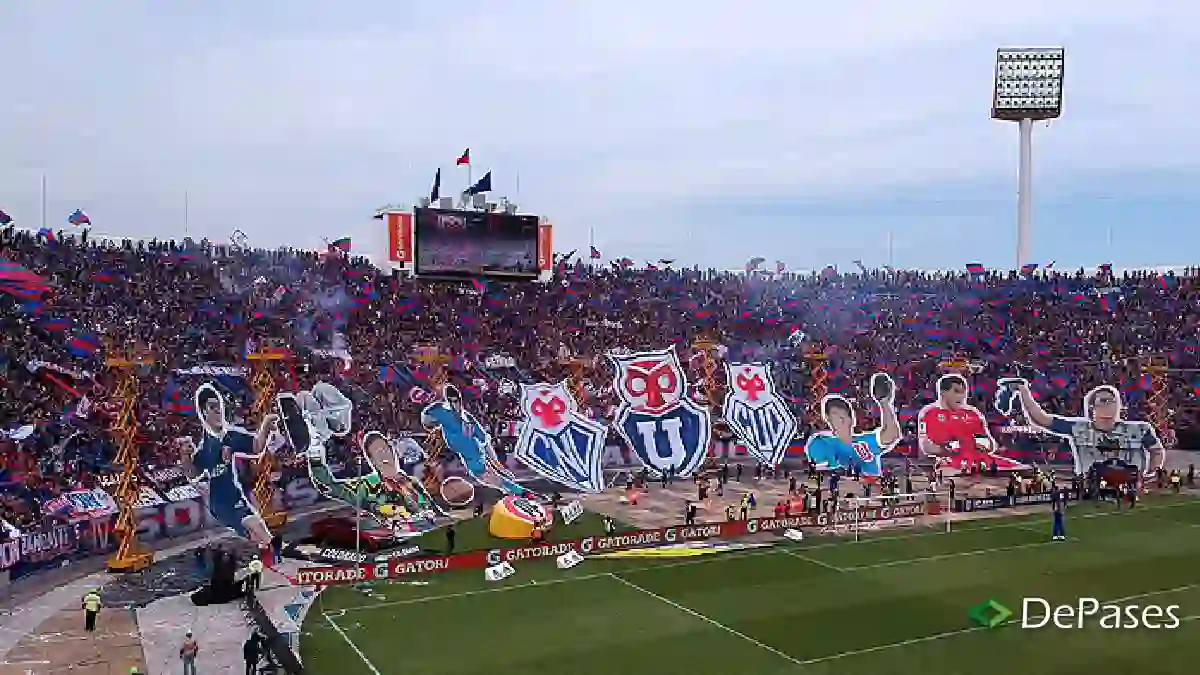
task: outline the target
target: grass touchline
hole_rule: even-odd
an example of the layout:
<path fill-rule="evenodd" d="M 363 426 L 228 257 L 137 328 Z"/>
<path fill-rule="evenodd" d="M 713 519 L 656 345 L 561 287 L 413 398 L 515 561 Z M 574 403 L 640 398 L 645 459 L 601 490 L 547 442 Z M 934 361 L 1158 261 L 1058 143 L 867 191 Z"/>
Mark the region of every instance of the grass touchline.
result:
<path fill-rule="evenodd" d="M 376 608 L 416 604 L 510 591 L 533 586 L 541 586 L 602 578 L 610 573 L 601 572 L 488 588 L 374 603 L 367 603 L 338 609 L 339 616 L 351 611 L 369 610 Z M 876 539 L 866 539 L 858 542 L 846 541 L 833 542 L 802 547 L 804 551 L 870 544 L 967 532 L 981 532 L 1008 529 L 1031 529 L 1023 522 L 1010 522 L 1000 525 L 965 528 L 948 533 L 940 530 L 936 531 L 892 536 L 882 536 Z M 625 574 L 644 571 L 674 568 L 776 554 L 781 552 L 790 553 L 791 549 L 778 548 L 755 549 L 742 553 L 735 552 L 709 557 L 700 557 L 670 563 L 654 564 L 621 570 Z M 1078 519 L 1087 519 L 1130 515 L 1146 511 L 1172 508 L 1190 505 L 1190 501 L 1169 504 L 1144 506 L 1137 510 L 1081 514 Z M 908 559 L 904 561 L 890 561 L 877 566 L 884 567 L 913 562 L 918 559 Z M 964 553 L 972 555 L 995 551 L 995 548 Z M 1027 518 L 1036 514 L 1021 514 L 1013 518 Z M 837 568 L 841 571 L 850 571 L 866 567 L 851 568 Z M 1021 547 L 1031 547 L 1033 544 L 1022 544 Z M 1035 544 L 1048 544 L 1052 542 L 1038 542 Z"/>

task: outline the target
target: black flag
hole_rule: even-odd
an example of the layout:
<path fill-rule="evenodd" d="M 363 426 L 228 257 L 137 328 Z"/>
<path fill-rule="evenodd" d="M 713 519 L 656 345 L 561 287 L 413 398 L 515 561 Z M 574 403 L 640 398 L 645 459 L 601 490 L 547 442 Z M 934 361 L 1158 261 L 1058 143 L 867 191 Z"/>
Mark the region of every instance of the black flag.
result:
<path fill-rule="evenodd" d="M 436 172 L 432 188 L 430 194 L 430 202 L 435 203 L 440 199 L 440 188 L 441 178 L 440 167 Z"/>
<path fill-rule="evenodd" d="M 465 195 L 473 195 L 492 191 L 491 172 L 489 171 L 478 181 L 464 192 Z"/>

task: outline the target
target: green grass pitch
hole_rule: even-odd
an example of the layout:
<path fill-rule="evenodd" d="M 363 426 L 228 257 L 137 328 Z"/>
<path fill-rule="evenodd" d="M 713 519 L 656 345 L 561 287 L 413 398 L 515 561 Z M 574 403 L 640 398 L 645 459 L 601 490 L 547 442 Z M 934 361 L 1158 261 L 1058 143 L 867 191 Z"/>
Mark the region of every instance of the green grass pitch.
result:
<path fill-rule="evenodd" d="M 1023 672 L 1051 675 L 1115 672 L 1174 675 L 1194 672 L 1200 657 L 1200 499 L 1161 496 L 1142 503 L 1132 512 L 1109 505 L 1074 504 L 1067 516 L 1068 542 L 1050 542 L 1049 514 L 959 523 L 951 534 L 924 527 L 874 534 L 857 543 L 813 536 L 802 543 L 748 551 L 669 559 L 589 560 L 564 573 L 550 562 L 516 564 L 517 575 L 495 584 L 484 581 L 482 570 L 423 577 L 427 585 L 381 584 L 374 588 L 383 600 L 343 586 L 326 590 L 304 620 L 301 654 L 310 675 L 636 675 L 847 674 L 997 675 Z M 990 630 L 971 623 L 967 611 L 990 598 L 1019 612 L 1023 596 L 1072 605 L 1080 596 L 1129 604 L 1179 605 L 1183 623 L 1175 630 L 1024 629 L 1015 620 Z M 490 545 L 485 534 L 460 525 L 460 547 Z M 598 522 L 591 517 L 557 536 L 579 536 Z"/>

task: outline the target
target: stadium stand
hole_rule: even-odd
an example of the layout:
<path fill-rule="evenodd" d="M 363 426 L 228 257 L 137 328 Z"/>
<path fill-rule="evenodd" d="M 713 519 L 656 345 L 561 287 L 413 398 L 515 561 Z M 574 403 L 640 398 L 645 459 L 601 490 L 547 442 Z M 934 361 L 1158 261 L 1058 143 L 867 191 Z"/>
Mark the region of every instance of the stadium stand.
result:
<path fill-rule="evenodd" d="M 142 467 L 160 493 L 184 483 L 172 471 L 174 438 L 199 434 L 191 407 L 188 368 L 241 364 L 246 343 L 278 339 L 297 355 L 289 375 L 300 388 L 325 378 L 360 401 L 357 429 L 420 430 L 417 404 L 429 397 L 429 373 L 411 356 L 414 346 L 433 343 L 452 356 L 450 376 L 504 445 L 517 412 L 512 384 L 537 375 L 550 381 L 567 375 L 565 357 L 592 359 L 610 350 L 673 342 L 687 348 L 700 337 L 718 337 L 732 358 L 774 360 L 780 388 L 801 412 L 810 391 L 810 367 L 795 339 L 803 330 L 805 348 L 823 351 L 828 391 L 854 393 L 878 367 L 896 375 L 901 419 L 906 422 L 932 397 L 939 362 L 951 354 L 968 361 L 978 388 L 986 388 L 1014 362 L 1028 362 L 1042 374 L 1034 386 L 1051 411 L 1078 411 L 1082 394 L 1098 383 L 1116 383 L 1122 388 L 1133 419 L 1146 418 L 1151 392 L 1144 361 L 1152 354 L 1168 358 L 1167 401 L 1173 433 L 1186 448 L 1197 433 L 1196 384 L 1189 373 L 1200 357 L 1195 309 L 1200 289 L 1194 269 L 1180 274 L 1042 271 L 1035 274 L 872 271 L 857 274 L 765 275 L 693 270 L 639 270 L 562 261 L 552 284 L 453 284 L 418 281 L 380 272 L 363 259 L 282 249 L 270 251 L 187 242 L 89 241 L 84 233 L 47 239 L 10 227 L 2 232 L 0 256 L 45 278 L 54 290 L 37 302 L 6 295 L 0 302 L 0 374 L 5 393 L 0 402 L 0 480 L 4 519 L 17 528 L 35 525 L 46 515 L 43 507 L 64 492 L 103 486 L 115 453 L 99 425 L 107 414 L 105 395 L 115 386 L 101 364 L 105 344 L 135 341 L 150 348 L 159 358 L 144 386 L 139 444 Z M 602 417 L 611 410 L 611 391 L 597 361 L 587 403 Z M 227 388 L 234 396 L 249 397 L 245 379 L 227 375 Z"/>

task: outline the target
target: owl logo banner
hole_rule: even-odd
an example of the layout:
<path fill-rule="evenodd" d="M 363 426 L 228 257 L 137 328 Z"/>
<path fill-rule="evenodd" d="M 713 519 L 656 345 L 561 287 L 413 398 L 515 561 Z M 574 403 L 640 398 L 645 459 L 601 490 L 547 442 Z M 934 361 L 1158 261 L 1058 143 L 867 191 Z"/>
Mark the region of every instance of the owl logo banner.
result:
<path fill-rule="evenodd" d="M 613 425 L 651 475 L 656 476 L 672 470 L 677 476 L 689 476 L 699 468 L 707 453 L 711 432 L 711 421 L 708 409 L 693 402 L 689 397 L 686 377 L 673 347 L 664 350 L 626 354 L 608 354 L 615 367 L 614 390 L 621 402 Z"/>
<path fill-rule="evenodd" d="M 582 414 L 566 383 L 521 384 L 521 408 L 524 418 L 520 424 L 515 449 L 515 457 L 543 478 L 583 492 L 602 492 L 606 485 L 602 468 L 602 459 L 607 431 L 604 426 Z"/>
<path fill-rule="evenodd" d="M 769 365 L 760 363 L 736 363 L 726 362 L 727 388 L 723 408 L 726 421 L 733 432 L 745 446 L 748 453 L 760 463 L 776 466 L 781 462 L 797 429 L 797 420 L 775 388 Z"/>

